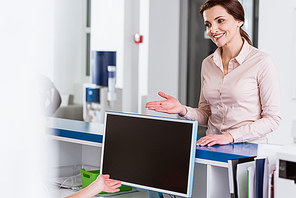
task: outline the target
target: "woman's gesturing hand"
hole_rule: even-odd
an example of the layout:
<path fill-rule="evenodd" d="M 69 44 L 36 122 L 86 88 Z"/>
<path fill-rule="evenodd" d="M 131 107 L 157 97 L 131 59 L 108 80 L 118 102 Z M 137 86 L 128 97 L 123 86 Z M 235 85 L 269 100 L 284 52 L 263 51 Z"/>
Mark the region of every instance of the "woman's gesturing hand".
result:
<path fill-rule="evenodd" d="M 166 94 L 162 92 L 157 93 L 162 97 L 166 99 L 167 100 L 159 101 L 148 102 L 145 107 L 149 109 L 149 110 L 153 110 L 159 112 L 167 113 L 172 114 L 178 114 L 182 116 L 184 116 L 187 112 L 186 108 L 175 98 Z"/>

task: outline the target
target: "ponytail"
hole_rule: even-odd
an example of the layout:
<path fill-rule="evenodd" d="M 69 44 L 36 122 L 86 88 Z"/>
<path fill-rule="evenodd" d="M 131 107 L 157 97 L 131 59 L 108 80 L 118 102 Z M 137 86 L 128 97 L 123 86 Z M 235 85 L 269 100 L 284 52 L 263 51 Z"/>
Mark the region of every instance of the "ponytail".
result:
<path fill-rule="evenodd" d="M 246 33 L 242 28 L 241 26 L 240 28 L 240 33 L 243 38 L 251 45 L 252 45 L 252 42 L 248 34 L 247 35 L 247 31 Z"/>

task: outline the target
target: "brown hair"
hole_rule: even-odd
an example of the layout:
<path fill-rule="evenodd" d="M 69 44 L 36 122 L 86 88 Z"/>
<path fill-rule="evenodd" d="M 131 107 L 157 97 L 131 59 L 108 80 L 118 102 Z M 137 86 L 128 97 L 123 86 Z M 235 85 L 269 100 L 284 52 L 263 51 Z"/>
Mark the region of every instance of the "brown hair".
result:
<path fill-rule="evenodd" d="M 245 21 L 244 14 L 244 10 L 241 4 L 238 0 L 208 0 L 201 6 L 200 11 L 201 16 L 203 16 L 204 11 L 215 6 L 219 5 L 223 7 L 228 13 L 234 17 L 234 19 L 239 20 L 244 22 Z M 243 38 L 251 45 L 252 45 L 252 43 L 249 36 L 242 28 L 242 25 L 240 28 L 240 33 Z"/>

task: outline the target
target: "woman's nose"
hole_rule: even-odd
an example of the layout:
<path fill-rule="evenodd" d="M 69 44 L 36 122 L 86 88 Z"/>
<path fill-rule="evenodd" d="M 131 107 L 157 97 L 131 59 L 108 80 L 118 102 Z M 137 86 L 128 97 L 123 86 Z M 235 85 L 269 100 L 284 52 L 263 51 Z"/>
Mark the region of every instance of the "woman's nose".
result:
<path fill-rule="evenodd" d="M 213 34 L 216 32 L 218 28 L 217 27 L 215 24 L 212 24 L 211 27 L 210 32 Z"/>

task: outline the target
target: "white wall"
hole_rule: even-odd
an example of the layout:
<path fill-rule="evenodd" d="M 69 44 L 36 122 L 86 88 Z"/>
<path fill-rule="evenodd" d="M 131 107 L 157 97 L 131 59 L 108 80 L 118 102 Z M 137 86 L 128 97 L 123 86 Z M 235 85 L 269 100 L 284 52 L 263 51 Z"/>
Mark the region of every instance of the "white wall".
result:
<path fill-rule="evenodd" d="M 143 100 L 142 102 L 143 98 L 145 103 L 148 92 L 148 63 L 149 41 L 149 12 L 150 6 L 149 8 L 150 1 L 144 0 L 140 0 L 139 9 L 139 31 L 138 33 L 143 36 L 143 43 L 139 44 L 139 48 L 138 55 L 139 53 L 138 62 L 138 74 L 139 78 L 138 83 L 138 111 L 139 113 L 143 113 L 146 111 L 143 106 Z"/>
<path fill-rule="evenodd" d="M 158 91 L 162 91 L 171 96 L 178 98 L 179 74 L 179 31 L 180 22 L 179 24 L 180 14 L 180 0 L 164 0 L 160 1 L 156 0 L 150 0 L 149 11 L 149 48 L 147 56 L 148 56 L 148 84 L 147 82 L 148 90 L 147 101 L 159 100 Z M 159 115 L 163 116 L 164 114 L 159 113 L 151 111 L 147 111 L 147 113 L 152 114 Z M 145 101 L 143 101 L 141 105 L 145 105 Z M 176 117 L 176 115 L 171 115 L 172 117 Z"/>
<path fill-rule="evenodd" d="M 162 91 L 177 98 L 179 97 L 179 50 L 180 2 L 179 0 L 164 0 L 160 1 L 156 0 L 140 0 L 140 13 L 139 32 L 143 37 L 143 43 L 139 44 L 139 75 L 138 109 L 139 113 L 165 116 L 169 116 L 169 115 L 146 110 L 145 107 L 146 102 L 161 99 L 158 95 L 158 91 Z M 172 115 L 171 116 L 176 117 L 176 115 Z"/>
<path fill-rule="evenodd" d="M 295 15 L 296 4 L 296 0 L 284 0 L 280 1 L 274 0 L 260 0 L 259 11 L 259 29 L 258 48 L 267 53 L 272 57 L 279 71 L 280 85 L 281 89 L 282 111 L 282 122 L 279 128 L 268 136 L 269 142 L 274 143 L 284 144 L 292 142 L 291 133 L 292 118 L 296 116 L 296 100 L 293 100 L 293 91 L 295 94 L 295 84 L 296 74 L 295 69 L 296 65 L 295 56 L 296 52 L 295 39 L 296 32 L 294 28 L 296 23 Z"/>
<path fill-rule="evenodd" d="M 89 83 L 85 79 L 85 59 L 84 57 L 86 53 L 85 40 L 85 30 L 86 24 L 85 7 L 86 5 L 85 0 L 55 0 L 54 11 L 54 78 L 53 80 L 55 85 L 61 94 L 70 94 L 74 95 L 74 102 L 82 104 L 83 98 L 82 100 L 83 83 Z"/>
<path fill-rule="evenodd" d="M 138 94 L 139 80 L 140 76 L 138 76 L 139 64 L 138 66 L 139 58 L 139 45 L 134 42 L 134 34 L 139 33 L 139 10 L 140 0 L 125 0 L 124 15 L 125 21 L 124 42 L 125 40 L 124 49 L 124 63 L 123 80 L 124 78 L 123 85 L 123 99 L 122 103 L 123 111 L 135 112 L 136 114 L 138 111 Z"/>

